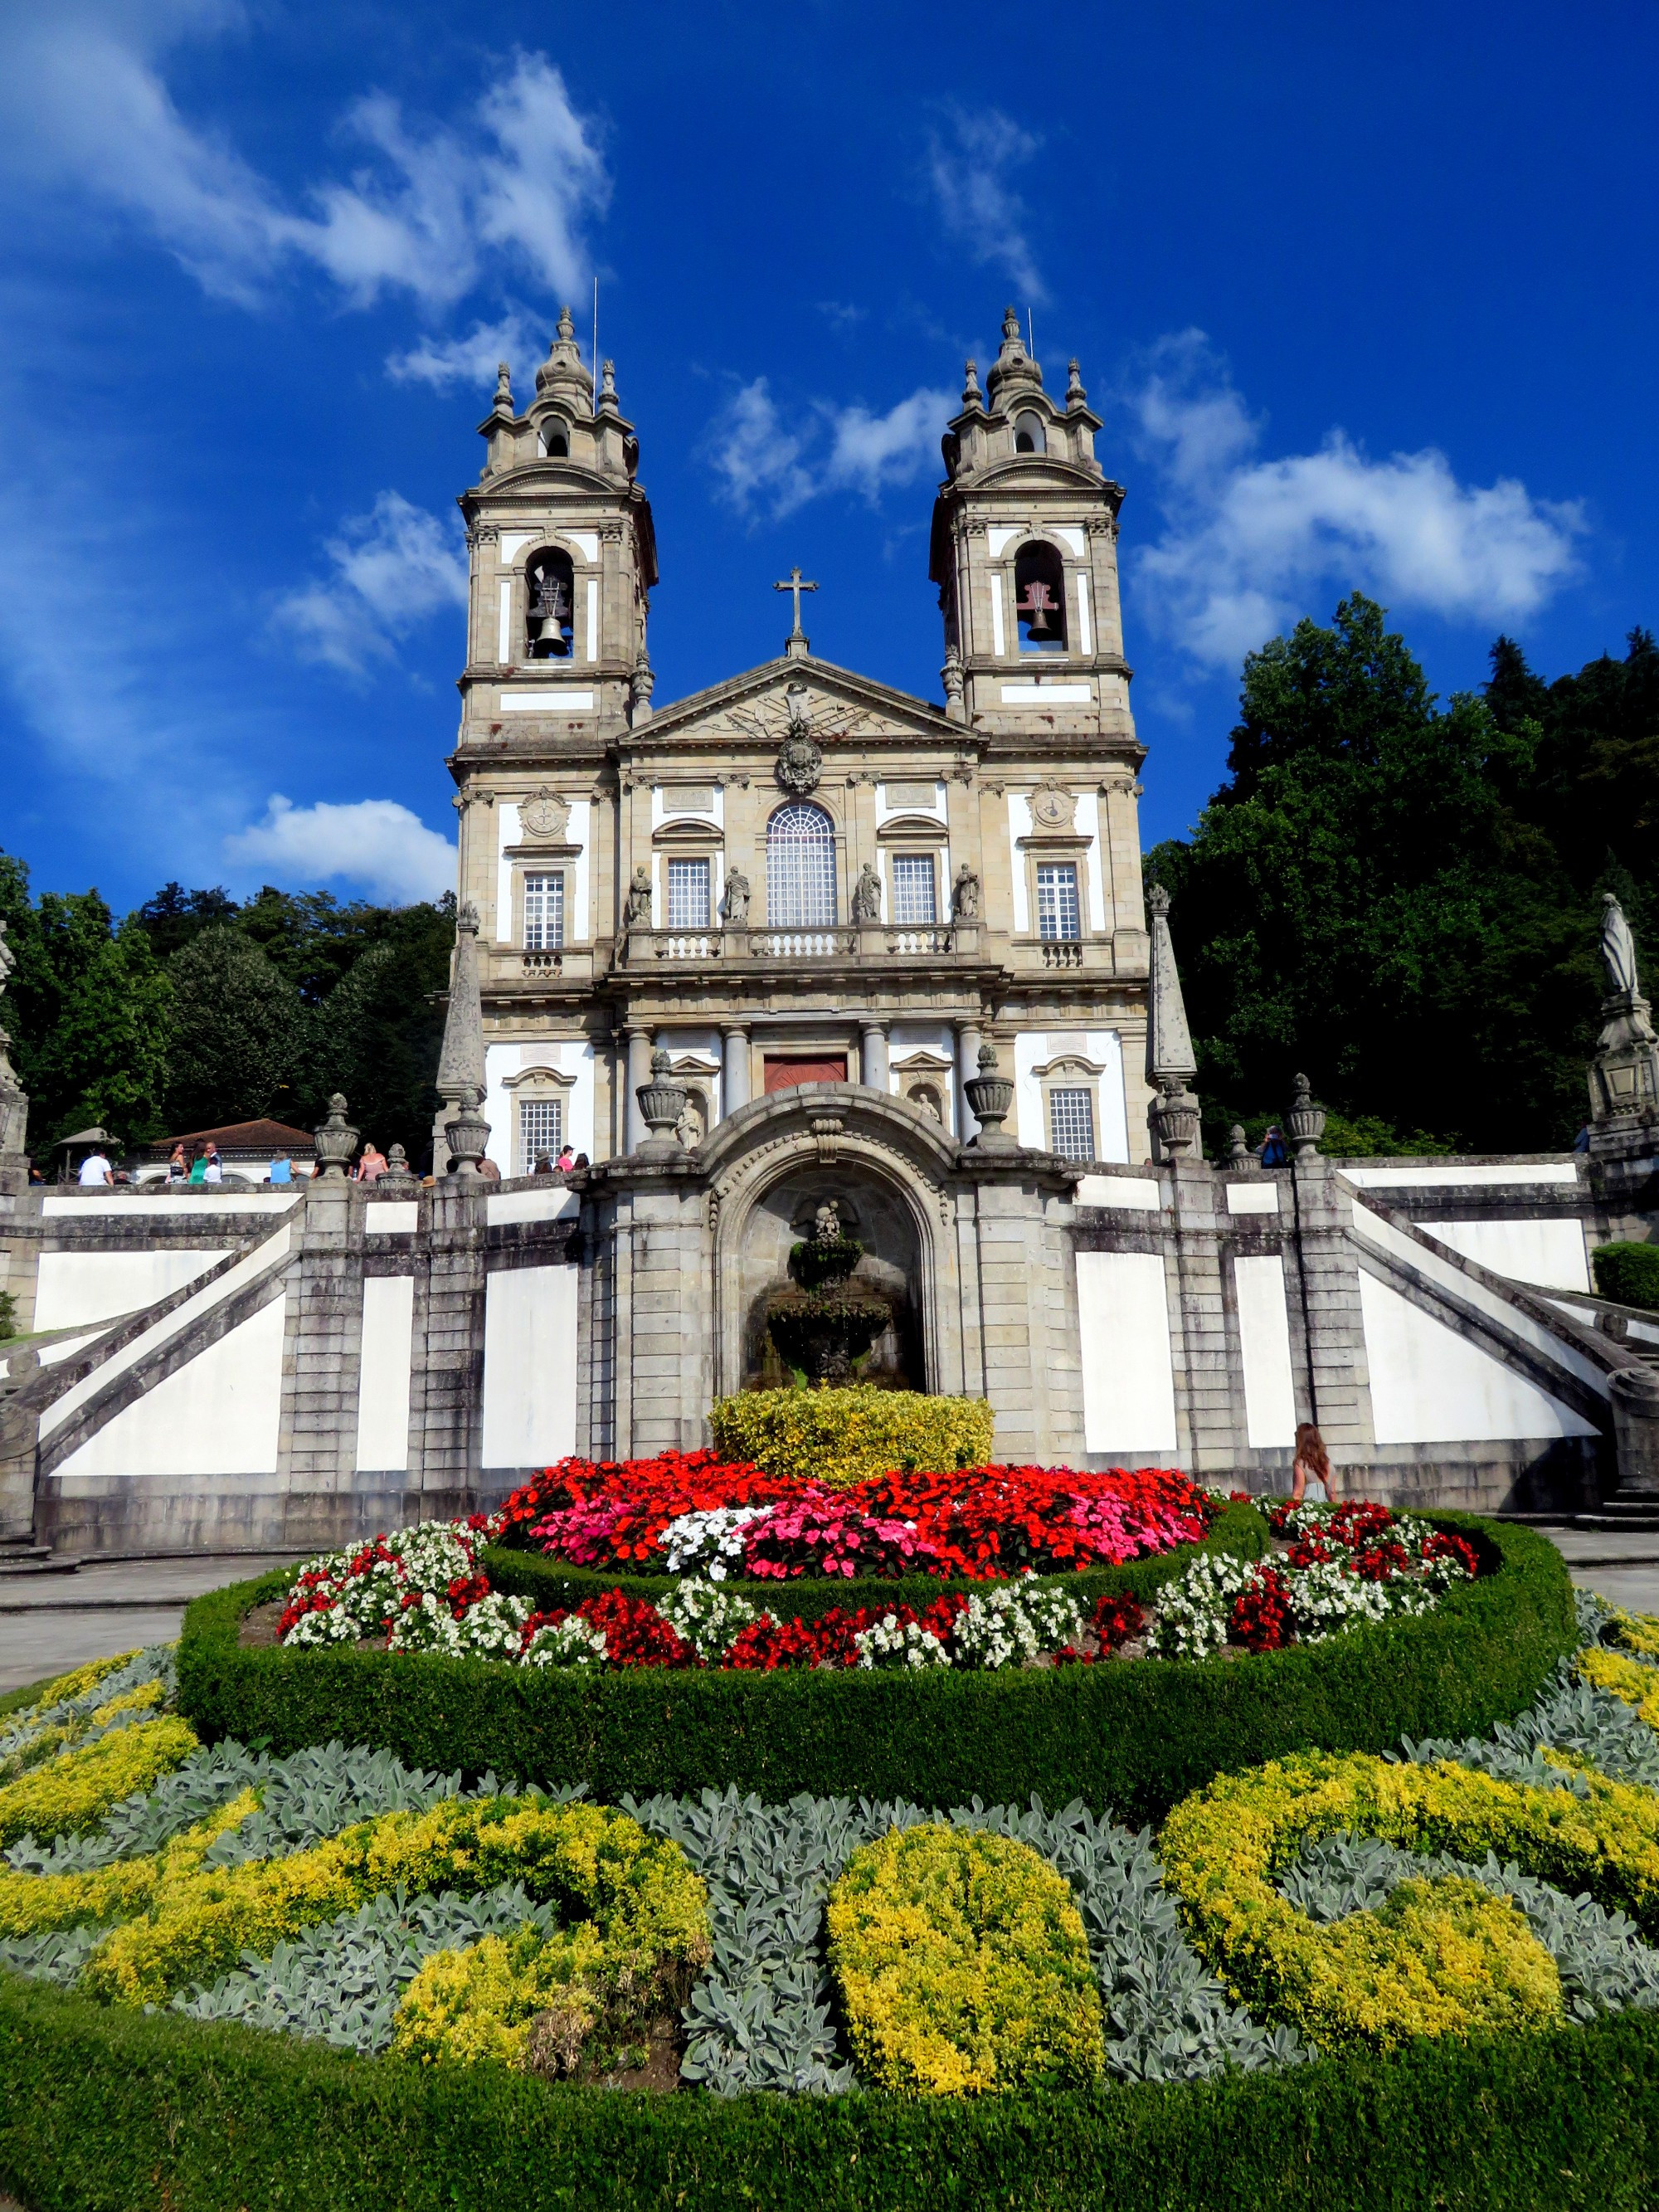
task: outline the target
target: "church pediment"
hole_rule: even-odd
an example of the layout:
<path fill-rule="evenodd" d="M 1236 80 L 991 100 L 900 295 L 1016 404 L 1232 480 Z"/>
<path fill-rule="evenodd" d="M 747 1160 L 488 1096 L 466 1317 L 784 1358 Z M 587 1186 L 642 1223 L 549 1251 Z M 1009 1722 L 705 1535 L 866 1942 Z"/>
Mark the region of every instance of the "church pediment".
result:
<path fill-rule="evenodd" d="M 960 747 L 969 735 L 963 725 L 948 718 L 943 708 L 817 659 L 784 657 L 695 694 L 654 714 L 651 722 L 632 732 L 631 747 L 637 754 L 703 741 L 774 752 L 802 727 L 819 747 L 898 744 Z"/>

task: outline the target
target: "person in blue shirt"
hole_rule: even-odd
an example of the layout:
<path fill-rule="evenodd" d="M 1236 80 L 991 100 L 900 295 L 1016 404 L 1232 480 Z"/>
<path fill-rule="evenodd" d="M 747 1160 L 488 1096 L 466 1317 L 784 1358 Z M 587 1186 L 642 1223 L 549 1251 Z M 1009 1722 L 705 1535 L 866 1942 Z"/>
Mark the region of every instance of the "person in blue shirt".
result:
<path fill-rule="evenodd" d="M 1278 1125 L 1272 1125 L 1267 1131 L 1261 1154 L 1261 1165 L 1264 1170 L 1285 1167 L 1288 1162 L 1288 1155 L 1283 1134 Z"/>
<path fill-rule="evenodd" d="M 270 1166 L 268 1181 L 272 1186 L 289 1185 L 292 1181 L 291 1164 L 286 1152 L 279 1152 L 273 1160 Z"/>

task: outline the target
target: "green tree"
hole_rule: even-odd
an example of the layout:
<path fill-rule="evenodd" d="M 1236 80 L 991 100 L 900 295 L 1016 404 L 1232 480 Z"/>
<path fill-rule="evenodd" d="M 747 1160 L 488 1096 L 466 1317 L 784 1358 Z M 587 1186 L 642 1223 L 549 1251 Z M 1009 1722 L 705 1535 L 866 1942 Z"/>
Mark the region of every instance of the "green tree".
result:
<path fill-rule="evenodd" d="M 1340 1114 L 1485 1150 L 1560 1144 L 1583 1116 L 1583 1065 L 1593 1039 L 1595 1002 L 1587 908 L 1546 830 L 1516 803 L 1537 781 L 1538 725 L 1504 730 L 1484 701 L 1461 695 L 1441 711 L 1414 659 L 1376 604 L 1356 594 L 1342 602 L 1329 629 L 1308 621 L 1247 659 L 1226 785 L 1214 795 L 1190 842 L 1160 845 L 1148 861 L 1173 894 L 1172 927 L 1198 1050 L 1208 1138 L 1217 1141 L 1228 1122 L 1282 1110 L 1298 1066 Z"/>
<path fill-rule="evenodd" d="M 174 880 L 135 910 L 135 917 L 143 927 L 158 958 L 165 960 L 191 941 L 210 923 L 232 920 L 240 910 L 224 887 L 186 891 Z"/>
<path fill-rule="evenodd" d="M 305 1017 L 296 989 L 234 923 L 211 923 L 167 962 L 167 972 L 175 998 L 167 1097 L 168 1134 L 268 1115 L 291 1121 L 304 1097 Z"/>
<path fill-rule="evenodd" d="M 52 1103 L 52 1134 L 58 1138 L 82 1127 L 102 1126 L 123 1151 L 162 1135 L 174 994 L 142 926 L 131 915 L 96 950 L 62 999 L 57 1018 L 37 1056 L 45 1092 Z"/>
<path fill-rule="evenodd" d="M 354 1123 L 383 1147 L 399 1141 L 416 1162 L 426 1147 L 438 1101 L 434 1082 L 441 1040 L 443 1013 L 434 997 L 447 988 L 453 934 L 453 902 L 392 911 L 386 937 L 362 954 L 313 1015 L 311 1077 L 313 1102 L 319 1110 L 332 1090 L 345 1092 Z"/>

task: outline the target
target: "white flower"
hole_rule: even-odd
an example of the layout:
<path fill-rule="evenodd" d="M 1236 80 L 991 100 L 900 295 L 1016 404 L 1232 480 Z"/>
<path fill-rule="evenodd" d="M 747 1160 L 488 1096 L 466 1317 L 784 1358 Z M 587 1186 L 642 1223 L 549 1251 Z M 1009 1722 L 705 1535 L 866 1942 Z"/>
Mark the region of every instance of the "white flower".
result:
<path fill-rule="evenodd" d="M 769 1516 L 774 1509 L 766 1505 L 694 1511 L 678 1516 L 666 1525 L 661 1535 L 669 1573 L 679 1574 L 697 1567 L 711 1580 L 722 1581 L 729 1572 L 726 1562 L 741 1559 L 743 1552 L 741 1531 L 751 1521 Z"/>
<path fill-rule="evenodd" d="M 578 1614 L 571 1613 L 558 1624 L 539 1627 L 522 1653 L 522 1664 L 538 1667 L 604 1665 L 608 1656 L 608 1644 L 605 1632 Z"/>
<path fill-rule="evenodd" d="M 720 1588 L 714 1581 L 690 1577 L 659 1603 L 658 1611 L 684 1640 L 694 1647 L 702 1664 L 715 1663 L 740 1632 L 757 1617 L 755 1607 L 738 1593 Z M 710 1568 L 711 1576 L 720 1571 Z"/>
<path fill-rule="evenodd" d="M 951 1664 L 949 1656 L 940 1639 L 915 1622 L 900 1626 L 896 1613 L 890 1612 L 870 1627 L 855 1634 L 853 1640 L 859 1655 L 856 1663 L 860 1668 L 900 1665 L 915 1668 Z"/>
<path fill-rule="evenodd" d="M 952 1636 L 960 1663 L 991 1669 L 1024 1663 L 1078 1642 L 1083 1632 L 1083 1617 L 1076 1601 L 1062 1589 L 1027 1589 L 1006 1583 L 974 1594 L 953 1625 Z"/>

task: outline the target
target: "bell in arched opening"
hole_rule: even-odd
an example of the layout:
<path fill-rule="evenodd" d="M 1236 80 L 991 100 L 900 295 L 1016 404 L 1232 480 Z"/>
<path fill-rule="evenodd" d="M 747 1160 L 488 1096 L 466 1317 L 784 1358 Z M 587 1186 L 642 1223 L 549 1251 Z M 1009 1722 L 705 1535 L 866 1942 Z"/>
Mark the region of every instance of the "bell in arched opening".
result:
<path fill-rule="evenodd" d="M 574 570 L 570 556 L 561 550 L 550 550 L 536 555 L 526 574 L 526 614 L 527 657 L 533 660 L 568 658 L 573 649 Z"/>
<path fill-rule="evenodd" d="M 1031 540 L 1020 548 L 1015 563 L 1015 597 L 1021 652 L 1064 653 L 1067 649 L 1064 564 L 1058 549 L 1045 541 Z"/>

